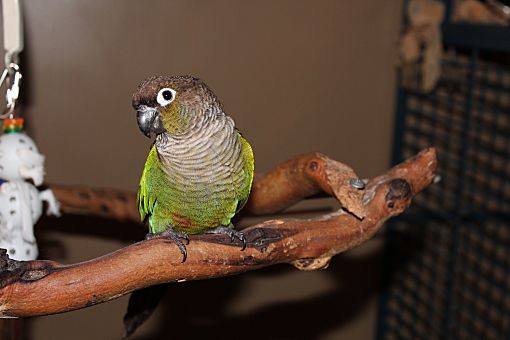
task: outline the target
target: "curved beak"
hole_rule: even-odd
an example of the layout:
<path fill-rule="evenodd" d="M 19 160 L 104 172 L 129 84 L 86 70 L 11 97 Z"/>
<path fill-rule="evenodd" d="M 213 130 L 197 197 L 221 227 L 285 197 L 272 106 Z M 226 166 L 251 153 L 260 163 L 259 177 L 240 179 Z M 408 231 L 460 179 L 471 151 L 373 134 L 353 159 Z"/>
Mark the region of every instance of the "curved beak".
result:
<path fill-rule="evenodd" d="M 159 112 L 155 109 L 151 107 L 144 106 L 140 106 L 137 110 L 137 119 L 138 125 L 142 133 L 146 136 L 150 138 L 151 133 L 158 134 L 162 133 L 162 132 L 166 131 L 161 120 Z"/>

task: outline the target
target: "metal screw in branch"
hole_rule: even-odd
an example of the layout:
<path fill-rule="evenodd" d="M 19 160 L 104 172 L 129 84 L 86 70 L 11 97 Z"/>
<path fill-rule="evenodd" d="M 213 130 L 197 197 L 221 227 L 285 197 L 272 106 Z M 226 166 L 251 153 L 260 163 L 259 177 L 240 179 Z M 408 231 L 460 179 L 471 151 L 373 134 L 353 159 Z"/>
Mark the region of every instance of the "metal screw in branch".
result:
<path fill-rule="evenodd" d="M 365 187 L 365 182 L 361 179 L 357 178 L 353 178 L 349 180 L 349 184 L 354 188 L 361 190 L 363 190 Z"/>

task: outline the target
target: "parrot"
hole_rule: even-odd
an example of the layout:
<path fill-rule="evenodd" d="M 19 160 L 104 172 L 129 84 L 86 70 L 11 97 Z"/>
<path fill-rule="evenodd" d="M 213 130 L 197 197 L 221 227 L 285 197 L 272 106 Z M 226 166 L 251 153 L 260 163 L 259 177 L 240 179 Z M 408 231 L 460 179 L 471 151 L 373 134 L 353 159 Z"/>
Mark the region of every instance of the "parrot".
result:
<path fill-rule="evenodd" d="M 207 233 L 228 235 L 232 243 L 237 239 L 242 242 L 242 251 L 246 246 L 246 239 L 242 232 L 235 230 L 231 221 L 235 214 L 239 212 L 248 200 L 252 185 L 254 173 L 254 155 L 250 144 L 236 127 L 234 121 L 225 111 L 218 98 L 206 83 L 197 77 L 186 75 L 177 76 L 156 76 L 150 77 L 141 82 L 132 97 L 132 104 L 137 113 L 137 124 L 142 133 L 149 138 L 155 135 L 155 140 L 151 147 L 142 172 L 137 195 L 138 208 L 142 222 L 148 222 L 149 232 L 145 239 L 164 237 L 174 242 L 182 252 L 182 262 L 186 261 L 187 251 L 183 241 L 189 244 L 189 235 Z"/>

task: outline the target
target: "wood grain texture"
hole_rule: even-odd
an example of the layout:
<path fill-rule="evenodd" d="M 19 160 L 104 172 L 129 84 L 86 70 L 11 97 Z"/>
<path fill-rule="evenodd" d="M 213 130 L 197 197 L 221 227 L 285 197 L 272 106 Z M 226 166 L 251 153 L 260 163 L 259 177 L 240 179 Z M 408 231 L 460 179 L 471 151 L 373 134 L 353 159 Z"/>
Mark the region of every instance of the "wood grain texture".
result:
<path fill-rule="evenodd" d="M 396 166 L 383 175 L 369 179 L 365 189 L 359 190 L 349 185 L 349 179 L 356 177 L 352 169 L 321 154 L 311 154 L 297 157 L 280 165 L 256 181 L 247 209 L 254 214 L 270 213 L 283 209 L 304 198 L 322 191 L 336 197 L 343 209 L 309 219 L 281 219 L 268 221 L 243 229 L 248 243 L 246 250 L 240 252 L 240 244 L 232 244 L 225 236 L 209 235 L 190 236 L 187 261 L 182 264 L 180 252 L 173 242 L 161 238 L 139 242 L 104 256 L 77 264 L 65 265 L 50 261 L 37 261 L 19 262 L 9 259 L 5 251 L 0 256 L 0 317 L 20 317 L 53 314 L 83 308 L 113 299 L 140 288 L 161 283 L 204 279 L 235 274 L 279 263 L 291 263 L 303 270 L 322 268 L 328 264 L 331 257 L 356 246 L 372 237 L 383 225 L 387 219 L 403 212 L 409 205 L 413 196 L 433 182 L 436 168 L 435 149 L 426 149 L 411 159 Z M 51 186 L 61 203 L 63 212 L 90 214 L 123 220 L 138 220 L 133 194 L 112 190 L 95 190 L 84 187 Z"/>

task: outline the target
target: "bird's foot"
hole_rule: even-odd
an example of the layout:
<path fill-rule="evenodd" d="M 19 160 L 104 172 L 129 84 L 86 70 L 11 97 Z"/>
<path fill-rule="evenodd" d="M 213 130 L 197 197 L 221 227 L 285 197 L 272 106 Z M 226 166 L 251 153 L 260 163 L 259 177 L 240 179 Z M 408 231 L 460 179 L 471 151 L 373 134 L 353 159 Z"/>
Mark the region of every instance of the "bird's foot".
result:
<path fill-rule="evenodd" d="M 236 238 L 242 242 L 242 247 L 241 251 L 245 250 L 246 248 L 246 239 L 243 233 L 239 231 L 233 229 L 229 227 L 224 226 L 220 226 L 216 228 L 208 231 L 206 232 L 209 234 L 217 234 L 228 235 L 233 243 Z"/>
<path fill-rule="evenodd" d="M 185 244 L 180 239 L 185 239 L 186 245 L 189 244 L 189 236 L 186 232 L 182 231 L 176 231 L 171 227 L 162 232 L 156 233 L 150 233 L 146 235 L 146 240 L 157 238 L 164 238 L 169 239 L 177 245 L 183 256 L 182 263 L 186 262 L 187 256 L 187 252 Z"/>

